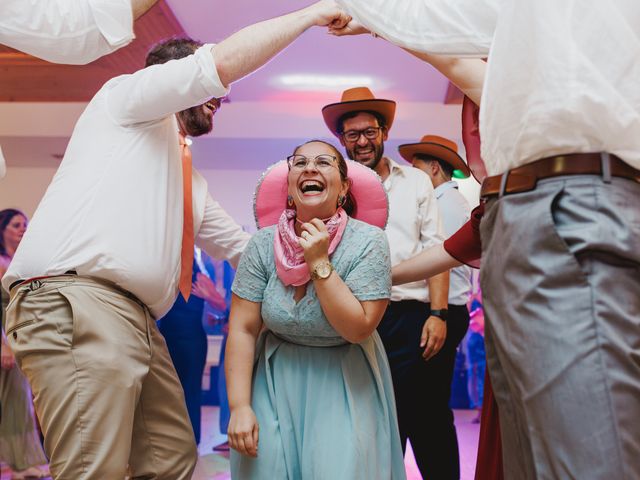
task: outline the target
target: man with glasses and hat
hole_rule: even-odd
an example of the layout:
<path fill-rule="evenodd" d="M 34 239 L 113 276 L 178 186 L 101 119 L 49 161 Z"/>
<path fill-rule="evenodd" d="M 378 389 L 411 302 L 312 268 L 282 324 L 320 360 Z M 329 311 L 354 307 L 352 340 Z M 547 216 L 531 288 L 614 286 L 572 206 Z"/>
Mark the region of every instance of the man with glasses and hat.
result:
<path fill-rule="evenodd" d="M 444 368 L 440 352 L 447 337 L 448 271 L 430 279 L 393 288 L 390 303 L 378 328 L 391 366 L 402 446 L 406 449 L 406 440 L 410 440 L 420 470 L 426 479 L 427 472 L 435 478 L 459 478 L 458 446 L 452 414 L 448 407 L 448 392 L 451 384 L 440 371 Z M 390 245 L 392 266 L 443 240 L 442 228 L 433 187 L 427 175 L 417 169 L 401 165 L 384 155 L 384 145 L 394 119 L 396 105 L 394 101 L 376 98 L 367 87 L 358 87 L 344 91 L 340 102 L 325 106 L 322 111 L 325 123 L 345 148 L 349 158 L 374 170 L 381 178 L 389 196 L 389 220 L 386 230 Z"/>

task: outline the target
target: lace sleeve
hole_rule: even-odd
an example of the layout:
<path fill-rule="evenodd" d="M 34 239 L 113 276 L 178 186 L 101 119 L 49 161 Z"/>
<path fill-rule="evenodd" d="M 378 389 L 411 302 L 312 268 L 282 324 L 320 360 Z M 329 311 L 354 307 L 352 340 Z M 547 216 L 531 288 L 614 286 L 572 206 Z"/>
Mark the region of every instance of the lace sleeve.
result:
<path fill-rule="evenodd" d="M 241 257 L 232 287 L 233 293 L 244 299 L 258 303 L 262 303 L 269 276 L 267 271 L 265 254 L 268 241 L 268 237 L 261 231 L 252 237 Z"/>
<path fill-rule="evenodd" d="M 390 298 L 391 290 L 391 266 L 389 245 L 385 234 L 382 230 L 375 227 L 371 227 L 370 233 L 360 240 L 365 244 L 355 266 L 349 272 L 344 280 L 356 298 L 361 301 L 384 299 Z"/>

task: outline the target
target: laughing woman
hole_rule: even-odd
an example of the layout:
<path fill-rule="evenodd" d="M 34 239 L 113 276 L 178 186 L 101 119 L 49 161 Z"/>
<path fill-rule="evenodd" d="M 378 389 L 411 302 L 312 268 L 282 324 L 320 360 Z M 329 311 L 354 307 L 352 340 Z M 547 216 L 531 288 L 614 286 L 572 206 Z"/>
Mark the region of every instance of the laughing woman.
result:
<path fill-rule="evenodd" d="M 261 230 L 253 237 L 241 260 L 233 287 L 226 369 L 231 414 L 229 436 L 233 479 L 405 479 L 389 366 L 376 329 L 386 307 L 391 287 L 389 248 L 382 227 L 386 224 L 387 198 L 380 181 L 370 169 L 345 160 L 332 145 L 314 140 L 297 148 L 285 164 L 277 164 L 266 173 L 256 192 L 256 217 Z"/>

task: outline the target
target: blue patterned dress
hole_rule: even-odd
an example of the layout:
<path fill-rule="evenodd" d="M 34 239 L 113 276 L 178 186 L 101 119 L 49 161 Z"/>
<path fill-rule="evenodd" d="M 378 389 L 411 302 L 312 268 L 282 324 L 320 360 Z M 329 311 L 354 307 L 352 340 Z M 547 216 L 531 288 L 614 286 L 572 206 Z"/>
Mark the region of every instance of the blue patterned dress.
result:
<path fill-rule="evenodd" d="M 260 426 L 258 458 L 253 458 L 231 451 L 231 477 L 240 480 L 340 480 L 391 480 L 406 479 L 398 430 L 391 377 L 384 348 L 376 331 L 360 344 L 350 344 L 337 333 L 324 316 L 313 285 L 309 284 L 305 295 L 297 304 L 294 299 L 295 288 L 285 286 L 276 275 L 273 242 L 275 226 L 259 230 L 250 242 L 240 262 L 233 288 L 235 295 L 260 304 L 265 328 L 257 344 L 252 386 L 252 405 Z M 383 230 L 350 218 L 341 241 L 330 259 L 336 271 L 359 301 L 388 299 L 391 287 L 389 247 Z"/>

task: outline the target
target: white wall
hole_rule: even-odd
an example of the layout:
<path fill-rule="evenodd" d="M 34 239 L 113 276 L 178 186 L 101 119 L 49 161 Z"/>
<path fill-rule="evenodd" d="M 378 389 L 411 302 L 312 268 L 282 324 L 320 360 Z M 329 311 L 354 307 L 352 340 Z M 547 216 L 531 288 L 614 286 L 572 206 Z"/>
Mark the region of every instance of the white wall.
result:
<path fill-rule="evenodd" d="M 44 194 L 52 178 L 56 171 L 57 167 L 9 167 L 5 178 L 0 179 L 0 209 L 9 208 L 17 208 L 25 212 L 29 218 L 32 216 L 40 200 Z"/>
<path fill-rule="evenodd" d="M 209 185 L 209 190 L 214 200 L 218 201 L 221 205 L 234 219 L 238 223 L 243 226 L 248 226 L 250 231 L 254 231 L 255 227 L 255 222 L 253 212 L 253 195 L 257 181 L 262 173 L 261 171 L 245 170 L 199 170 L 207 180 Z"/>

